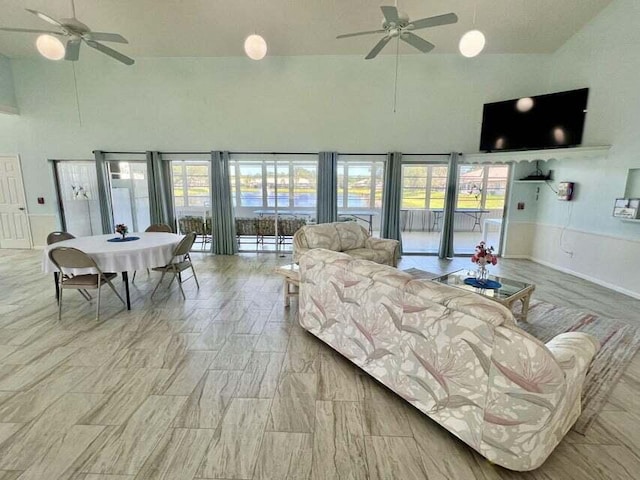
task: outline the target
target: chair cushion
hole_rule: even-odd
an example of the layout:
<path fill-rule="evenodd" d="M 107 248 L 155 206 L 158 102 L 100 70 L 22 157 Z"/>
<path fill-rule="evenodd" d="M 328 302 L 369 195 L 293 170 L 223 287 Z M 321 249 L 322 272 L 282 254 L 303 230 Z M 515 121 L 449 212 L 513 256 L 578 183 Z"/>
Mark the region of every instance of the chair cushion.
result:
<path fill-rule="evenodd" d="M 340 239 L 341 251 L 346 251 L 363 248 L 365 247 L 365 243 L 368 236 L 360 225 L 355 222 L 344 222 L 336 225 L 337 232 Z"/>
<path fill-rule="evenodd" d="M 175 269 L 179 272 L 181 272 L 191 267 L 191 262 L 189 261 L 184 261 L 177 263 L 173 264 L 169 264 L 165 266 L 161 267 L 156 267 L 152 269 L 154 271 L 163 272 L 163 271 L 168 273 L 174 271 L 174 269 L 173 265 L 175 265 Z"/>
<path fill-rule="evenodd" d="M 357 249 L 348 250 L 344 252 L 354 258 L 358 259 L 362 259 L 372 261 L 379 264 L 388 264 L 391 256 L 390 253 L 384 250 L 377 250 L 366 248 L 361 248 Z"/>
<path fill-rule="evenodd" d="M 97 274 L 87 274 L 83 275 L 79 275 L 68 278 L 63 279 L 62 283 L 64 287 L 86 287 L 97 286 L 98 276 Z M 102 283 L 103 283 L 114 278 L 118 275 L 114 273 L 103 273 Z"/>
<path fill-rule="evenodd" d="M 321 248 L 334 251 L 340 251 L 341 248 L 340 243 L 340 238 L 336 231 L 336 227 L 332 224 L 320 224 L 316 225 L 303 227 L 307 243 L 308 248 L 312 249 Z"/>

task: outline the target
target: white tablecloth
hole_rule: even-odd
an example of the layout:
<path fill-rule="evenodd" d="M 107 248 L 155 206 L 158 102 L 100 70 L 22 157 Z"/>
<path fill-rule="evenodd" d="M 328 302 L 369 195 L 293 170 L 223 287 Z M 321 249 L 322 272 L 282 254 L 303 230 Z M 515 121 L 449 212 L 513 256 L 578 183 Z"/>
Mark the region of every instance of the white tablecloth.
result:
<path fill-rule="evenodd" d="M 128 272 L 163 266 L 170 262 L 175 248 L 183 237 L 172 233 L 156 232 L 129 233 L 129 237 L 138 236 L 139 240 L 124 242 L 108 242 L 109 239 L 116 238 L 117 234 L 111 234 L 87 237 L 81 237 L 56 243 L 46 247 L 43 260 L 43 269 L 45 273 L 56 272 L 57 268 L 49 259 L 48 254 L 49 250 L 58 247 L 71 247 L 79 249 L 91 256 L 102 271 L 111 273 Z M 92 269 L 70 269 L 64 271 L 76 275 L 88 273 L 97 273 Z"/>

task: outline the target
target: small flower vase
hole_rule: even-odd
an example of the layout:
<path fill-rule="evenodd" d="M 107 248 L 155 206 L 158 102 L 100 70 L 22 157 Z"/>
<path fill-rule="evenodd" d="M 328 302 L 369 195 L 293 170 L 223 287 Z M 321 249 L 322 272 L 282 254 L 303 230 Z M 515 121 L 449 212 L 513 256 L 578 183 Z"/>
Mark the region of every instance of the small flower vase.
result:
<path fill-rule="evenodd" d="M 126 235 L 126 233 L 125 232 L 121 232 L 121 237 L 124 242 Z"/>
<path fill-rule="evenodd" d="M 487 283 L 489 275 L 488 268 L 487 270 L 486 264 L 482 265 L 478 265 L 478 268 L 476 272 L 476 280 L 480 283 Z"/>

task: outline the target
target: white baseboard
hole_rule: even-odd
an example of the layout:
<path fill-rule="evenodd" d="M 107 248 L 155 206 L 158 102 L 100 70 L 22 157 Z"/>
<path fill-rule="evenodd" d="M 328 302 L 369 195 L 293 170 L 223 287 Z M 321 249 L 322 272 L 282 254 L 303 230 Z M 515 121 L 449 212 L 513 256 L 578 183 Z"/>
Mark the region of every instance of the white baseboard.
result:
<path fill-rule="evenodd" d="M 502 258 L 509 259 L 520 259 L 531 260 L 531 257 L 528 255 L 512 255 L 506 254 L 508 255 L 501 255 Z"/>
<path fill-rule="evenodd" d="M 531 261 L 558 271 L 569 274 L 582 279 L 623 294 L 640 300 L 640 293 L 629 290 L 594 277 L 577 272 L 567 268 L 561 267 L 537 258 L 531 257 L 526 257 Z"/>

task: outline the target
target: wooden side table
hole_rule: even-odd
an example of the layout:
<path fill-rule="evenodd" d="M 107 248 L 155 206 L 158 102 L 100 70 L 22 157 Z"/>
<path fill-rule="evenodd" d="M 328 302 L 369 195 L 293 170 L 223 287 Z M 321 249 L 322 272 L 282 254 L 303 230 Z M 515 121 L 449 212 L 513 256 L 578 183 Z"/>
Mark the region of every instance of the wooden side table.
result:
<path fill-rule="evenodd" d="M 290 307 L 290 298 L 295 297 L 299 295 L 300 275 L 299 267 L 296 263 L 282 266 L 275 269 L 275 273 L 283 276 L 284 280 L 283 290 L 285 307 Z"/>

